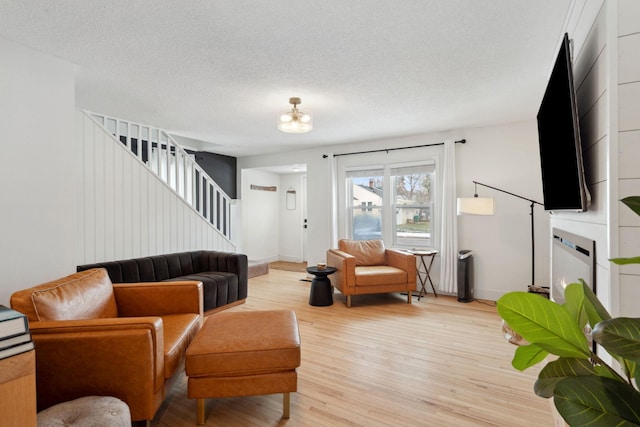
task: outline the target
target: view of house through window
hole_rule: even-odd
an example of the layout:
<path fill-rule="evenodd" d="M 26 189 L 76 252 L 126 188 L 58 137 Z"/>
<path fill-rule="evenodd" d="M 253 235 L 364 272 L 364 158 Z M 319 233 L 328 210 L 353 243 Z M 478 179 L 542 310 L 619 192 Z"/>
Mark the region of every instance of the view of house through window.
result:
<path fill-rule="evenodd" d="M 394 191 L 392 202 L 392 209 L 395 214 L 393 234 L 395 245 L 410 247 L 431 247 L 432 226 L 433 198 L 432 190 L 434 182 L 434 165 L 421 165 L 419 166 L 391 168 L 391 179 Z"/>
<path fill-rule="evenodd" d="M 352 238 L 356 240 L 377 239 L 382 238 L 382 222 L 384 169 L 376 169 L 372 170 L 365 170 L 351 171 L 347 173 L 347 187 L 350 191 L 351 209 L 351 222 Z"/>
<path fill-rule="evenodd" d="M 421 165 L 384 167 L 361 170 L 351 170 L 346 172 L 347 195 L 350 202 L 350 230 L 351 238 L 359 240 L 382 238 L 396 246 L 423 248 L 433 246 L 432 237 L 435 167 L 434 163 L 426 163 Z"/>

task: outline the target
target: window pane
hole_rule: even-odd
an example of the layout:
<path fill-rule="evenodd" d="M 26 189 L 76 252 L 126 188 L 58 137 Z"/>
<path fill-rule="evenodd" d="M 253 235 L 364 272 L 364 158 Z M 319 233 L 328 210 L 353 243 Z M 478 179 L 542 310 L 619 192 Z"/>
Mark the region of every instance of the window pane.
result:
<path fill-rule="evenodd" d="M 350 191 L 351 231 L 352 238 L 356 240 L 377 239 L 382 238 L 382 227 L 383 185 L 384 175 L 382 170 L 371 170 L 367 171 L 358 171 L 359 173 L 352 173 L 347 180 L 347 187 Z"/>
<path fill-rule="evenodd" d="M 421 167 L 401 168 L 393 170 L 394 188 L 395 193 L 394 198 L 395 225 L 394 234 L 394 241 L 396 245 L 416 247 L 428 247 L 432 245 L 432 210 L 433 166 L 425 166 Z"/>

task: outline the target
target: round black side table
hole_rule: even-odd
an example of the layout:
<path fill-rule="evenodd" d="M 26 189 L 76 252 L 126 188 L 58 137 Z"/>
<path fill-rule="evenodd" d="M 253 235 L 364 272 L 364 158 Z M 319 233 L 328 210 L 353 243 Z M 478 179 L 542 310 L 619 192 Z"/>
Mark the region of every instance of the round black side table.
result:
<path fill-rule="evenodd" d="M 316 277 L 312 280 L 309 300 L 309 304 L 313 306 L 329 306 L 333 304 L 333 299 L 331 282 L 327 276 L 336 272 L 337 268 L 328 266 L 323 269 L 314 266 L 311 267 L 307 267 L 306 271 Z"/>

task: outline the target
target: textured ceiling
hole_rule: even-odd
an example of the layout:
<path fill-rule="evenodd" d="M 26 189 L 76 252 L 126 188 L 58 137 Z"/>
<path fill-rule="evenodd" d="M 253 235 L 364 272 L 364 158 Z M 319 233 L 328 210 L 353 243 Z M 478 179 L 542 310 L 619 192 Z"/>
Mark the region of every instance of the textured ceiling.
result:
<path fill-rule="evenodd" d="M 226 155 L 241 156 L 502 123 L 535 118 L 572 0 L 311 0 L 303 1 L 281 0 L 254 1 L 244 0 L 129 0 L 1 0 L 0 5 L 0 36 L 77 64 L 76 102 L 78 107 L 164 128 L 181 137 L 185 145 Z M 314 113 L 314 131 L 301 135 L 284 134 L 276 129 L 276 113 L 289 107 L 288 97 L 301 96 L 302 108 Z"/>

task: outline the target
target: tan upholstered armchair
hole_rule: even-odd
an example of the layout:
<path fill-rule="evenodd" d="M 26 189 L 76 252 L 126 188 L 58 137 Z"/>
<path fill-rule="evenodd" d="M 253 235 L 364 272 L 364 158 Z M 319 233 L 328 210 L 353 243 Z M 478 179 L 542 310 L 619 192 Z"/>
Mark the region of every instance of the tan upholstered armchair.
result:
<path fill-rule="evenodd" d="M 36 382 L 38 410 L 43 410 L 55 404 L 85 396 L 97 395 L 118 397 L 129 405 L 132 421 L 146 420 L 148 425 L 164 398 L 165 393 L 176 373 L 182 370 L 186 348 L 202 325 L 202 283 L 195 281 L 149 283 L 112 284 L 105 269 L 93 269 L 78 273 L 38 286 L 16 292 L 11 297 L 11 307 L 27 315 L 36 351 Z"/>
<path fill-rule="evenodd" d="M 408 292 L 407 302 L 411 304 L 412 292 L 416 287 L 416 261 L 414 255 L 396 250 L 386 249 L 382 240 L 344 240 L 339 240 L 339 248 L 327 250 L 327 265 L 337 268 L 336 273 L 329 276 L 333 286 L 346 296 L 346 306 L 351 308 L 351 296 L 377 293 Z"/>

